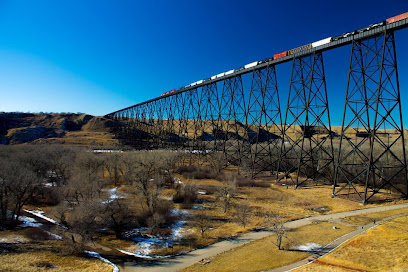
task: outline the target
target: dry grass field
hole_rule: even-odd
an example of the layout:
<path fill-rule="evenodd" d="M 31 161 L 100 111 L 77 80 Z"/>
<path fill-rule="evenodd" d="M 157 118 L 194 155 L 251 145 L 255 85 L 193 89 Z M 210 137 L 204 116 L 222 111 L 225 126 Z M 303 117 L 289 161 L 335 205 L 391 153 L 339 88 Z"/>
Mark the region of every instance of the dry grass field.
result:
<path fill-rule="evenodd" d="M 90 258 L 74 256 L 70 256 L 61 253 L 64 242 L 57 240 L 32 240 L 19 232 L 13 231 L 2 231 L 0 234 L 0 242 L 6 249 L 10 245 L 14 252 L 4 253 L 0 255 L 0 271 L 17 272 L 30 272 L 49 271 L 50 269 L 57 272 L 68 271 L 99 271 L 108 272 L 112 271 L 112 267 L 101 261 L 95 258 Z"/>
<path fill-rule="evenodd" d="M 276 236 L 272 235 L 260 240 L 255 241 L 219 255 L 211 259 L 182 270 L 183 272 L 200 271 L 259 271 L 282 266 L 308 257 L 310 253 L 297 250 L 297 245 L 303 245 L 307 243 L 315 243 L 324 245 L 341 236 L 353 230 L 353 227 L 346 226 L 325 222 L 310 225 L 287 232 L 287 237 L 284 239 L 283 246 L 286 250 L 278 250 L 275 242 Z M 333 225 L 339 228 L 333 230 Z"/>
<path fill-rule="evenodd" d="M 120 146 L 119 141 L 115 139 L 114 134 L 109 132 L 87 131 L 73 131 L 65 133 L 64 137 L 58 138 L 37 139 L 32 144 L 62 144 L 70 146 L 79 147 L 104 148 L 111 148 L 116 146 Z"/>
<path fill-rule="evenodd" d="M 375 220 L 377 221 L 384 218 L 399 214 L 408 213 L 408 208 L 403 208 L 405 209 L 398 209 L 385 212 L 381 212 L 368 214 L 358 216 L 348 217 L 341 221 L 343 221 L 343 222 L 355 225 L 364 225 L 370 223 L 371 223 Z"/>
<path fill-rule="evenodd" d="M 345 267 L 358 270 L 371 271 L 408 271 L 408 216 L 405 216 L 376 227 L 342 245 L 340 248 L 318 260 L 326 264 L 312 264 L 296 270 L 296 272 L 300 272 L 341 271 L 351 271 L 335 266 Z"/>
<path fill-rule="evenodd" d="M 61 256 L 55 253 L 48 251 L 43 251 L 41 252 L 34 252 L 15 254 L 5 254 L 1 256 L 0 267 L 0 271 L 17 272 L 30 272 L 53 271 L 57 272 L 70 271 L 89 271 L 112 272 L 112 267 L 98 260 L 93 260 L 70 256 Z"/>
<path fill-rule="evenodd" d="M 198 191 L 203 193 L 198 195 L 198 201 L 193 205 L 178 205 L 176 207 L 189 212 L 191 221 L 187 221 L 186 229 L 188 229 L 187 235 L 195 241 L 193 245 L 186 245 L 182 246 L 178 245 L 173 248 L 155 249 L 151 254 L 158 255 L 166 255 L 193 249 L 195 247 L 203 247 L 223 239 L 233 236 L 258 228 L 270 227 L 271 223 L 265 214 L 279 214 L 283 221 L 288 221 L 297 219 L 312 215 L 333 213 L 380 206 L 385 203 L 364 205 L 360 203 L 341 198 L 331 198 L 332 186 L 320 186 L 300 187 L 297 189 L 291 186 L 288 187 L 276 184 L 274 177 L 269 178 L 257 179 L 254 186 L 247 186 L 237 187 L 237 190 L 226 213 L 224 213 L 220 200 L 217 195 L 217 190 L 225 185 L 225 182 L 215 179 L 187 179 L 180 175 L 175 175 L 184 183 L 190 183 L 196 185 Z M 237 220 L 235 214 L 235 207 L 243 202 L 249 203 L 251 209 L 251 213 L 248 224 L 244 227 Z M 193 217 L 199 211 L 203 211 L 209 217 L 208 224 L 209 228 L 202 237 Z M 164 193 L 164 198 L 168 198 L 176 192 L 172 189 L 167 189 Z M 108 244 L 106 240 L 100 243 L 107 246 L 112 246 L 116 241 L 113 237 Z M 133 248 L 132 244 L 128 244 L 126 248 L 131 249 Z M 386 204 L 394 204 L 397 202 L 390 202 Z"/>

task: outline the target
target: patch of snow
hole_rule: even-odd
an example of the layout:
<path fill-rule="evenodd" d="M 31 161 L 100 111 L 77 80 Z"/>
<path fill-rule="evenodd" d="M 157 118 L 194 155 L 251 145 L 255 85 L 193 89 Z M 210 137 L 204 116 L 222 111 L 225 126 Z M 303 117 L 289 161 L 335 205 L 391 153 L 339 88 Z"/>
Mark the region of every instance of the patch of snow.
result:
<path fill-rule="evenodd" d="M 44 212 L 44 211 L 39 210 L 35 210 L 31 211 L 26 209 L 23 210 L 26 211 L 28 213 L 32 214 L 45 220 L 56 225 L 61 226 L 58 222 L 53 219 L 50 218 L 44 215 L 43 216 Z"/>
<path fill-rule="evenodd" d="M 113 272 L 119 272 L 119 268 L 114 264 L 108 260 L 100 256 L 100 254 L 96 252 L 92 251 L 86 251 L 84 252 L 91 256 L 99 259 L 107 263 L 108 264 L 113 268 Z"/>
<path fill-rule="evenodd" d="M 171 215 L 174 216 L 178 216 L 182 217 L 190 215 L 190 212 L 188 211 L 178 209 L 174 208 L 175 209 L 171 209 Z"/>
<path fill-rule="evenodd" d="M 55 185 L 51 182 L 50 183 L 46 183 L 42 185 L 45 187 L 52 187 Z"/>
<path fill-rule="evenodd" d="M 296 247 L 300 250 L 305 251 L 314 251 L 323 247 L 319 244 L 315 243 L 307 243 L 304 245 L 299 245 Z"/>
<path fill-rule="evenodd" d="M 183 184 L 183 183 L 180 178 L 175 178 L 175 179 L 174 183 L 177 184 Z"/>
<path fill-rule="evenodd" d="M 116 249 L 119 251 L 124 254 L 133 256 L 141 258 L 150 259 L 156 259 L 172 257 L 175 255 L 156 256 L 149 256 L 143 255 L 136 253 L 131 252 L 119 249 Z"/>
<path fill-rule="evenodd" d="M 184 232 L 185 232 L 183 228 L 186 223 L 186 221 L 179 221 L 177 222 L 171 226 L 172 234 L 172 240 L 175 241 L 179 240 L 184 236 Z"/>
<path fill-rule="evenodd" d="M 133 252 L 129 252 L 131 255 L 142 258 L 164 258 L 159 256 L 152 256 L 150 255 L 154 248 L 165 248 L 172 247 L 174 243 L 180 240 L 184 236 L 187 231 L 185 228 L 186 222 L 184 219 L 191 213 L 188 211 L 177 209 L 172 209 L 170 214 L 179 218 L 180 219 L 170 226 L 171 231 L 171 235 L 164 237 L 155 236 L 147 235 L 142 235 L 142 233 L 148 231 L 148 228 L 141 228 L 133 229 L 127 232 L 124 236 L 130 238 L 137 244 L 137 248 Z M 127 253 L 120 250 L 122 253 L 127 254 Z"/>
<path fill-rule="evenodd" d="M 147 256 L 151 253 L 152 249 L 150 249 L 156 245 L 160 245 L 163 247 L 168 247 L 167 243 L 164 239 L 157 237 L 147 237 L 140 236 L 132 238 L 134 242 L 136 242 L 138 247 L 137 252 L 138 255 L 143 256 Z"/>
<path fill-rule="evenodd" d="M 52 237 L 55 239 L 53 240 L 63 240 L 63 238 L 62 237 L 58 235 L 53 233 L 46 230 L 43 230 Z"/>
<path fill-rule="evenodd" d="M 109 203 L 119 198 L 118 194 L 117 193 L 117 187 L 113 187 L 115 188 L 112 188 L 108 190 L 110 195 L 108 199 L 108 200 L 103 201 L 102 203 L 105 204 Z"/>
<path fill-rule="evenodd" d="M 192 208 L 192 209 L 197 210 L 204 210 L 205 208 L 206 207 L 194 205 Z"/>
<path fill-rule="evenodd" d="M 93 152 L 96 153 L 123 153 L 123 151 L 121 150 L 108 150 L 98 149 L 94 149 Z"/>
<path fill-rule="evenodd" d="M 33 218 L 24 216 L 19 216 L 19 221 L 22 221 L 22 223 L 21 227 L 38 227 L 42 226 L 42 224 L 38 222 Z"/>
<path fill-rule="evenodd" d="M 153 259 L 153 257 L 151 256 L 147 256 L 142 254 L 130 252 L 124 250 L 118 249 L 117 250 L 124 254 L 133 256 L 141 258 Z"/>
<path fill-rule="evenodd" d="M 204 191 L 198 191 L 197 193 L 201 195 L 206 195 L 206 192 Z"/>

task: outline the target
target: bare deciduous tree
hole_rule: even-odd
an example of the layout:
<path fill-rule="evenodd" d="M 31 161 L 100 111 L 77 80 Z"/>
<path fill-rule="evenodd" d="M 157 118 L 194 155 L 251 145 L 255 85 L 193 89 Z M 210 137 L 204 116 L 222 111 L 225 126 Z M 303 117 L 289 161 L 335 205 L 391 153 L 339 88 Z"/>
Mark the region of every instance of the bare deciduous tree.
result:
<path fill-rule="evenodd" d="M 217 191 L 217 195 L 220 200 L 221 198 L 221 201 L 224 213 L 226 213 L 230 205 L 231 200 L 235 197 L 236 191 L 236 176 L 231 175 L 227 175 L 226 181 L 227 185 L 222 187 Z"/>
<path fill-rule="evenodd" d="M 19 154 L 19 158 L 9 158 L 5 160 L 2 159 L 0 166 L 0 202 L 1 218 L 0 225 L 15 227 L 17 224 L 23 206 L 30 200 L 40 187 L 41 183 L 41 178 L 40 173 L 34 171 L 31 165 L 27 164 L 31 159 L 32 154 L 22 153 L 24 154 Z"/>
<path fill-rule="evenodd" d="M 104 165 L 107 172 L 108 172 L 110 181 L 116 186 L 118 185 L 122 175 L 124 166 L 122 162 L 123 158 L 122 159 L 122 154 L 116 153 L 112 154 L 108 154 L 104 161 Z"/>
<path fill-rule="evenodd" d="M 103 215 L 106 219 L 105 221 L 111 226 L 114 231 L 117 238 L 121 238 L 122 233 L 124 229 L 133 225 L 137 224 L 136 218 L 132 215 L 133 213 L 129 205 L 128 201 L 124 199 L 119 198 L 110 202 L 105 205 Z"/>
<path fill-rule="evenodd" d="M 282 215 L 274 213 L 268 213 L 266 215 L 272 224 L 272 229 L 276 235 L 275 244 L 278 248 L 280 250 L 284 249 L 283 248 L 282 246 L 283 240 L 286 236 L 286 232 L 287 230 L 284 225 L 283 218 L 284 218 Z"/>
<path fill-rule="evenodd" d="M 154 212 L 147 220 L 147 224 L 151 229 L 151 233 L 153 233 L 154 229 L 158 227 L 166 222 L 164 215 L 158 212 Z"/>
<path fill-rule="evenodd" d="M 245 228 L 249 221 L 252 209 L 247 201 L 243 201 L 245 202 L 240 202 L 235 208 L 235 215 L 237 219 L 241 224 L 244 228 Z"/>
<path fill-rule="evenodd" d="M 207 160 L 209 164 L 210 164 L 212 168 L 217 174 L 219 173 L 228 166 L 228 162 L 224 153 L 222 152 L 213 152 L 207 156 Z"/>
<path fill-rule="evenodd" d="M 211 228 L 209 217 L 207 215 L 204 211 L 198 211 L 195 216 L 194 224 L 197 226 L 200 231 L 202 239 L 204 236 L 205 232 Z"/>
<path fill-rule="evenodd" d="M 74 210 L 71 212 L 67 222 L 69 230 L 71 233 L 71 239 L 73 243 L 75 248 L 80 247 L 78 248 L 83 249 L 86 243 L 92 241 L 92 237 L 94 233 L 103 222 L 102 216 L 100 215 L 101 205 L 100 203 L 93 201 L 84 201 L 76 206 Z"/>

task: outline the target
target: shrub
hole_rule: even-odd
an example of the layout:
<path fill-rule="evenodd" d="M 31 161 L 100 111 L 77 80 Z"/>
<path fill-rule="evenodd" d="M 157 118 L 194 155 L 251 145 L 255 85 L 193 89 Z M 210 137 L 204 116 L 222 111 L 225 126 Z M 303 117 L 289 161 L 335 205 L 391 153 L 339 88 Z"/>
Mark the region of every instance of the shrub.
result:
<path fill-rule="evenodd" d="M 184 175 L 186 173 L 191 173 L 197 171 L 197 167 L 192 165 L 181 165 L 183 166 L 179 166 L 175 171 L 176 173 Z"/>
<path fill-rule="evenodd" d="M 189 204 L 194 202 L 197 198 L 197 186 L 191 183 L 186 183 L 184 184 L 179 184 L 176 189 L 177 191 L 175 195 L 173 197 L 173 201 L 176 203 L 182 203 Z"/>

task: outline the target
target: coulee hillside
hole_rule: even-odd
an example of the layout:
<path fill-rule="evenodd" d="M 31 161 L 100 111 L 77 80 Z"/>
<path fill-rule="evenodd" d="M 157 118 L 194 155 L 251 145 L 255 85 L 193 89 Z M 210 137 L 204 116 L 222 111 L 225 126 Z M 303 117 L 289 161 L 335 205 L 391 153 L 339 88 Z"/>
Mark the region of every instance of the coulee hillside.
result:
<path fill-rule="evenodd" d="M 61 144 L 77 146 L 113 147 L 119 145 L 118 141 L 114 139 L 113 133 L 118 126 L 118 122 L 101 117 L 85 114 L 63 113 L 4 113 L 0 113 L 0 143 L 9 145 L 18 144 Z"/>

